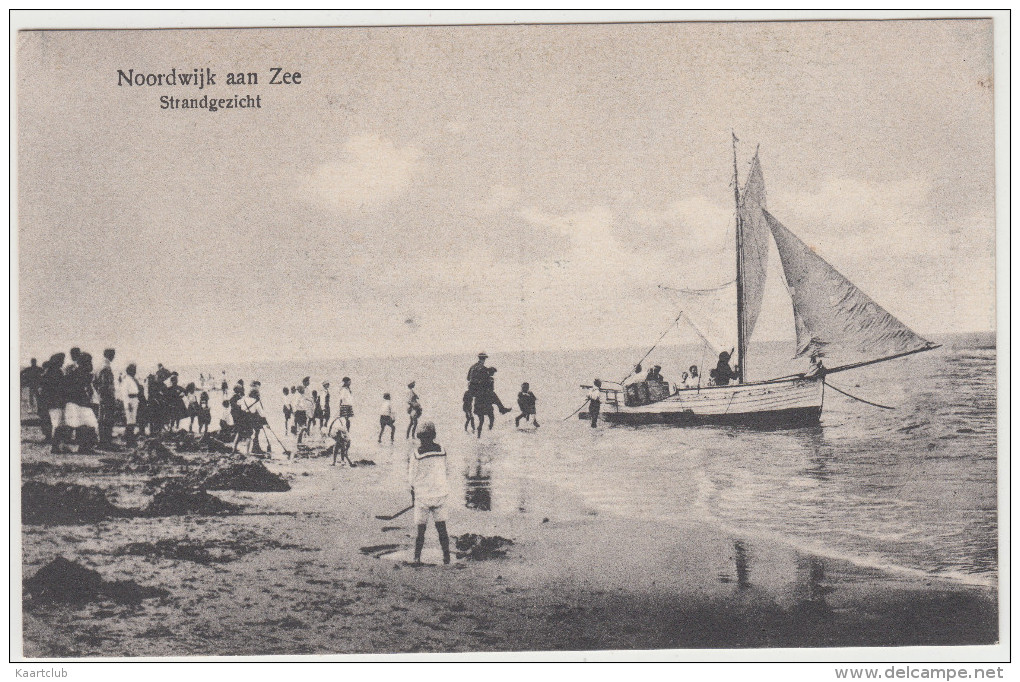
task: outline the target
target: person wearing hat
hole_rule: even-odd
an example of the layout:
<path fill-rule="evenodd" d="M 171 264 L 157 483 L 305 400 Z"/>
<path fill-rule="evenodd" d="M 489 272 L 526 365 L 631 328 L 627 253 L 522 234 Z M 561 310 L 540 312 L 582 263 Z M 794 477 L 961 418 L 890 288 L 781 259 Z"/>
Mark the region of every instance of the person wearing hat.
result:
<path fill-rule="evenodd" d="M 486 388 L 489 376 L 488 369 L 485 364 L 488 355 L 484 352 L 478 353 L 478 360 L 469 369 L 467 376 L 467 380 L 469 385 L 468 389 L 474 397 L 482 395 Z"/>
<path fill-rule="evenodd" d="M 729 362 L 732 354 L 724 351 L 719 354 L 719 359 L 716 367 L 710 372 L 710 376 L 714 379 L 716 385 L 721 386 L 725 386 L 729 384 L 731 380 L 737 379 L 738 375 L 730 366 Z"/>
<path fill-rule="evenodd" d="M 408 474 L 414 508 L 414 519 L 417 529 L 414 553 L 414 563 L 419 566 L 429 517 L 433 519 L 439 538 L 444 564 L 449 564 L 451 559 L 448 533 L 446 525 L 448 515 L 446 504 L 449 492 L 447 455 L 441 445 L 436 442 L 436 427 L 431 421 L 425 421 L 418 430 L 419 446 L 413 451 L 409 463 Z"/>

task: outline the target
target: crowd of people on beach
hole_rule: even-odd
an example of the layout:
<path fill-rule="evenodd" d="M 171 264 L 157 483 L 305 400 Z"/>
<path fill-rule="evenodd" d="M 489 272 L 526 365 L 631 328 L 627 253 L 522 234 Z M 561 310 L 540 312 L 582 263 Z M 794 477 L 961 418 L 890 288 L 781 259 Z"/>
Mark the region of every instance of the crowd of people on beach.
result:
<path fill-rule="evenodd" d="M 101 364 L 97 369 L 91 354 L 75 346 L 66 354 L 57 352 L 39 366 L 35 357 L 21 373 L 21 382 L 30 408 L 36 411 L 44 438 L 54 452 L 60 452 L 62 445 L 77 445 L 79 452 L 114 448 L 114 425 L 124 425 L 124 441 L 130 446 L 147 430 L 149 434 L 179 429 L 187 422 L 189 432 L 196 429 L 199 434 L 208 433 L 211 422 L 210 394 L 205 390 L 199 391 L 195 383 L 181 385 L 178 373 L 160 365 L 142 380 L 135 363 L 131 363 L 115 376 L 112 363 L 116 356 L 115 348 L 103 350 Z"/>
<path fill-rule="evenodd" d="M 44 438 L 55 454 L 75 445 L 78 453 L 120 449 L 114 438 L 114 426 L 123 426 L 123 446 L 135 446 L 141 437 L 181 431 L 201 437 L 214 437 L 237 453 L 243 448 L 247 455 L 272 455 L 274 443 L 290 458 L 293 454 L 271 427 L 262 400 L 260 380 L 237 379 L 232 388 L 224 369 L 218 382 L 211 373 L 201 373 L 197 382 L 184 383 L 179 373 L 161 364 L 142 378 L 135 362 L 114 373 L 115 349 L 104 349 L 100 366 L 96 367 L 91 355 L 76 347 L 67 354 L 57 352 L 39 366 L 35 358 L 21 371 L 22 397 L 37 414 Z M 445 563 L 451 562 L 445 498 L 449 495 L 447 454 L 438 443 L 435 422 L 421 420 L 424 409 L 414 381 L 409 382 L 404 400 L 407 423 L 404 439 L 415 442 L 408 456 L 408 482 L 411 489 L 417 534 L 415 544 L 415 561 L 419 563 L 427 524 L 430 518 L 436 526 Z M 340 389 L 334 391 L 329 380 L 312 389 L 311 377 L 306 376 L 299 382 L 282 388 L 283 429 L 299 446 L 314 434 L 332 442 L 332 464 L 355 466 L 349 455 L 351 444 L 351 420 L 355 416 L 352 378 L 343 376 Z M 465 417 L 464 431 L 481 438 L 487 417 L 489 430 L 494 429 L 496 408 L 502 416 L 511 412 L 495 391 L 496 368 L 485 365 L 488 357 L 484 351 L 469 369 L 462 407 Z M 388 435 L 393 444 L 398 422 L 391 393 L 385 392 L 380 405 L 377 445 Z M 537 427 L 537 398 L 527 382 L 522 384 L 517 400 L 520 411 L 513 422 L 519 427 L 522 421 Z M 213 401 L 219 404 L 217 425 L 213 421 Z"/>

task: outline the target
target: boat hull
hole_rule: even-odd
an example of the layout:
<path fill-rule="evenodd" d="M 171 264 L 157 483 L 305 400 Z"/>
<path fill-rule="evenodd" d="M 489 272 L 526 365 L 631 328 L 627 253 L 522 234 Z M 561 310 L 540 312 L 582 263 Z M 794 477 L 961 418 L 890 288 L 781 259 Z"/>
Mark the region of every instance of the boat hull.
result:
<path fill-rule="evenodd" d="M 605 400 L 600 418 L 608 423 L 630 425 L 661 424 L 679 426 L 720 425 L 772 429 L 792 428 L 815 425 L 820 422 L 824 395 L 824 381 L 821 377 L 800 378 L 726 386 L 680 389 L 665 399 L 645 405 L 627 406 Z"/>

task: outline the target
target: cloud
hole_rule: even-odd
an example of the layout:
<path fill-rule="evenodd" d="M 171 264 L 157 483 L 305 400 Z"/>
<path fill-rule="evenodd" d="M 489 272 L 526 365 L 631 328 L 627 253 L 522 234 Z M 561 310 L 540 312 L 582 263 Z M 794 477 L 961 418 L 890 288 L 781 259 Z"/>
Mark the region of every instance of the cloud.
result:
<path fill-rule="evenodd" d="M 422 150 L 412 147 L 399 147 L 391 140 L 375 135 L 358 135 L 350 138 L 344 146 L 344 153 L 340 159 L 323 163 L 301 178 L 300 185 L 304 194 L 316 203 L 348 213 L 371 209 L 387 204 L 410 188 L 414 181 L 422 172 L 424 166 Z"/>

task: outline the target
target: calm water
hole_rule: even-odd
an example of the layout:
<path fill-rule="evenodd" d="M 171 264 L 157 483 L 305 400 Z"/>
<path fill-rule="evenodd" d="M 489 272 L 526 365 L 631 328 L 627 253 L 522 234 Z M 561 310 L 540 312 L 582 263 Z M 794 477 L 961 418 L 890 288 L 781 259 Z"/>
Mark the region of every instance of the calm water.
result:
<path fill-rule="evenodd" d="M 774 538 L 822 555 L 845 558 L 866 565 L 923 573 L 979 584 L 994 584 L 997 570 L 995 352 L 991 336 L 949 339 L 939 350 L 831 376 L 832 384 L 873 401 L 897 407 L 882 411 L 827 390 L 821 427 L 771 432 L 729 428 L 605 427 L 593 430 L 575 417 L 563 421 L 584 399 L 578 386 L 596 376 L 620 379 L 642 350 L 493 354 L 488 363 L 497 367 L 497 390 L 506 405 L 515 407 L 520 383 L 527 380 L 538 397 L 540 428 L 514 429 L 511 415 L 497 419 L 496 429 L 477 439 L 465 435 L 460 407 L 470 356 L 380 359 L 330 363 L 267 363 L 226 367 L 229 377 L 261 378 L 276 433 L 283 433 L 279 399 L 282 387 L 311 374 L 314 388 L 327 378 L 335 390 L 344 374 L 353 378 L 356 414 L 352 424 L 353 457 L 377 460 L 383 484 L 401 485 L 403 459 L 406 455 L 404 399 L 407 381 L 415 378 L 427 419 L 433 420 L 457 470 L 458 500 L 476 513 L 501 514 L 538 513 L 553 501 L 567 511 L 607 514 L 671 523 L 707 523 L 750 537 Z M 377 446 L 378 409 L 384 391 L 392 393 L 398 418 L 397 444 Z M 667 379 L 676 379 L 679 368 L 698 361 L 696 348 L 664 348 L 650 359 L 663 365 Z"/>

